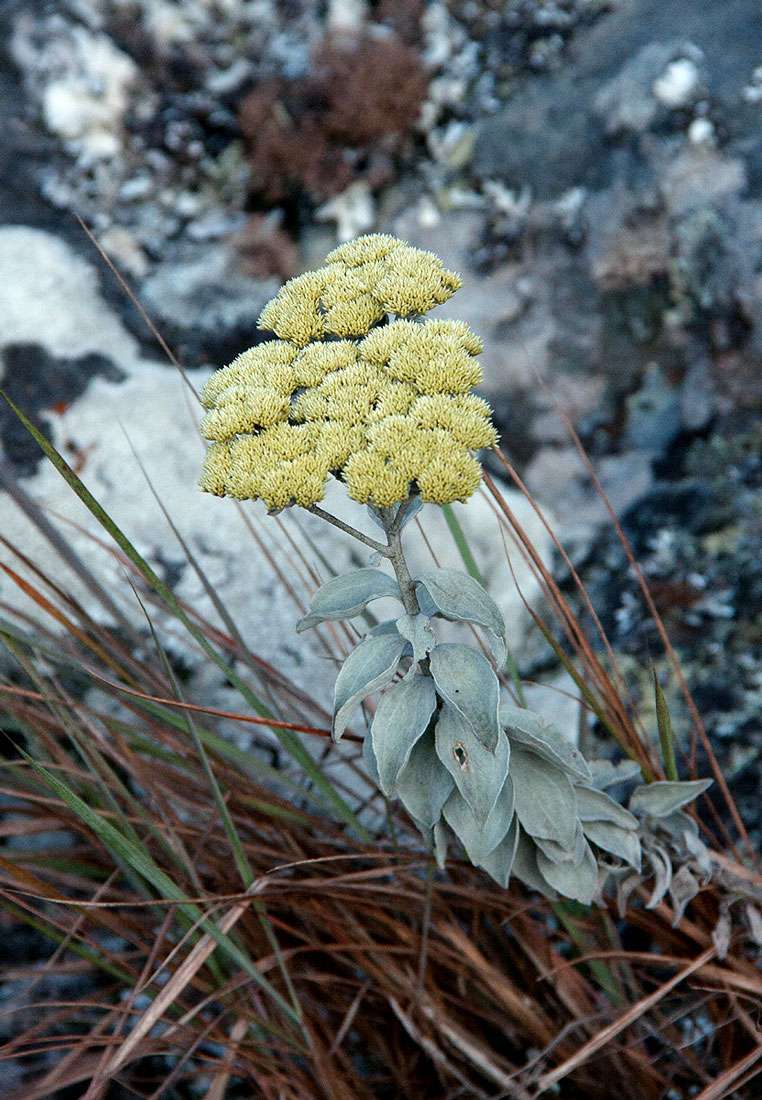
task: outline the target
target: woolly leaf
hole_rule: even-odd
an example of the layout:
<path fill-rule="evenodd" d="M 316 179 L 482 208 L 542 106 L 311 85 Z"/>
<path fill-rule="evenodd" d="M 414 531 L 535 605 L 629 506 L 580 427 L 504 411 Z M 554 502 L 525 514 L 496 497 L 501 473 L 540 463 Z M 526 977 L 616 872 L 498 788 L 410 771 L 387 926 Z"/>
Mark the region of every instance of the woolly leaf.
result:
<path fill-rule="evenodd" d="M 537 755 L 522 748 L 514 747 L 511 757 L 511 772 L 515 789 L 516 811 L 522 826 L 530 835 L 556 841 L 569 850 L 573 849 L 575 842 L 577 815 L 575 791 L 565 773 Z"/>
<path fill-rule="evenodd" d="M 485 823 L 481 826 L 469 805 L 457 789 L 452 792 L 443 807 L 444 817 L 461 841 L 472 863 L 480 865 L 506 836 L 514 817 L 514 797 L 512 781 L 508 775 L 496 802 Z"/>
<path fill-rule="evenodd" d="M 411 752 L 408 760 L 400 772 L 396 784 L 396 792 L 407 810 L 423 828 L 432 828 L 440 818 L 443 806 L 454 787 L 454 779 L 437 757 L 434 735 L 428 733 L 417 741 Z"/>
<path fill-rule="evenodd" d="M 370 733 L 367 733 L 363 741 L 362 756 L 367 772 L 376 785 L 380 788 L 381 785 L 377 762 L 373 748 L 372 739 Z"/>
<path fill-rule="evenodd" d="M 482 860 L 480 864 L 492 878 L 506 889 L 508 885 L 514 863 L 519 836 L 519 828 L 517 819 L 514 815 L 509 829 L 504 837 L 491 853 Z"/>
<path fill-rule="evenodd" d="M 484 627 L 494 638 L 493 654 L 498 665 L 502 665 L 508 656 L 505 635 L 505 624 L 501 611 L 479 582 L 469 575 L 455 570 L 437 569 L 422 573 L 414 579 L 417 585 L 424 588 L 441 616 L 449 621 L 465 621 Z"/>
<path fill-rule="evenodd" d="M 622 859 L 639 872 L 641 868 L 641 851 L 640 840 L 636 832 L 628 829 L 623 829 L 606 821 L 595 820 L 584 822 L 583 827 L 585 836 L 599 848 Z"/>
<path fill-rule="evenodd" d="M 539 715 L 525 708 L 506 705 L 502 705 L 499 712 L 500 722 L 505 728 L 510 740 L 520 743 L 550 762 L 578 779 L 589 782 L 592 778 L 590 770 L 581 752 L 573 746 L 558 728 Z"/>
<path fill-rule="evenodd" d="M 665 818 L 696 798 L 711 785 L 712 779 L 689 781 L 657 781 L 637 789 L 630 798 L 629 807 L 634 814 Z"/>
<path fill-rule="evenodd" d="M 481 653 L 466 645 L 451 643 L 445 643 L 435 647 L 430 656 L 430 667 L 439 695 L 466 720 L 474 734 L 490 753 L 495 753 L 499 737 L 506 740 L 498 725 L 499 683 L 490 663 Z"/>
<path fill-rule="evenodd" d="M 570 849 L 565 848 L 555 841 L 534 837 L 533 839 L 536 846 L 545 856 L 555 863 L 570 863 L 575 867 L 579 866 L 584 857 L 586 843 L 581 824 L 577 821 L 574 846 Z"/>
<path fill-rule="evenodd" d="M 310 613 L 299 621 L 296 627 L 298 633 L 326 621 L 350 618 L 361 613 L 370 601 L 380 597 L 393 596 L 401 601 L 401 593 L 396 580 L 382 570 L 371 568 L 365 568 L 335 577 L 324 584 L 315 592 L 310 603 Z"/>
<path fill-rule="evenodd" d="M 347 657 L 337 677 L 334 692 L 334 715 L 331 734 L 336 742 L 341 738 L 356 708 L 365 697 L 389 683 L 394 676 L 403 652 L 408 644 L 405 638 L 397 634 L 384 634 L 364 639 Z"/>
<path fill-rule="evenodd" d="M 444 822 L 441 818 L 434 827 L 433 833 L 435 857 L 437 865 L 440 869 L 444 868 L 447 856 L 447 833 Z"/>
<path fill-rule="evenodd" d="M 624 829 L 633 829 L 637 828 L 638 823 L 636 818 L 617 802 L 603 792 L 592 788 L 576 786 L 578 818 L 583 822 L 594 821 L 610 822 Z"/>
<path fill-rule="evenodd" d="M 453 777 L 458 790 L 470 807 L 479 825 L 484 826 L 504 785 L 509 766 L 510 748 L 505 734 L 500 731 L 494 752 L 490 752 L 476 735 L 471 725 L 458 710 L 445 703 L 437 721 L 435 734 L 437 755 Z"/>
<path fill-rule="evenodd" d="M 673 906 L 672 927 L 676 928 L 680 923 L 689 902 L 698 894 L 700 887 L 699 883 L 687 866 L 683 865 L 675 873 L 669 888 L 669 893 Z M 730 927 L 723 924 L 723 920 L 729 921 L 728 915 L 722 915 L 712 934 L 712 938 L 718 950 L 718 958 L 723 959 L 727 954 L 730 936 Z M 727 943 L 725 937 L 727 931 Z"/>
<path fill-rule="evenodd" d="M 418 674 L 409 679 L 393 685 L 382 696 L 371 726 L 372 745 L 378 767 L 381 788 L 389 797 L 394 796 L 397 777 L 402 768 L 407 762 L 414 745 L 425 732 L 436 706 L 436 693 L 432 679 L 427 675 Z"/>
<path fill-rule="evenodd" d="M 436 639 L 430 625 L 429 618 L 422 614 L 418 614 L 413 616 L 406 614 L 396 620 L 396 626 L 400 635 L 409 641 L 413 649 L 413 662 L 417 663 L 424 660 L 436 643 Z"/>
<path fill-rule="evenodd" d="M 538 850 L 536 858 L 538 871 L 546 882 L 563 896 L 587 905 L 591 902 L 596 890 L 598 878 L 598 866 L 594 854 L 586 843 L 583 859 L 577 868 L 571 863 L 554 863 L 543 852 Z"/>
<path fill-rule="evenodd" d="M 615 765 L 607 760 L 590 760 L 588 765 L 592 774 L 593 785 L 601 791 L 619 783 L 628 782 L 636 778 L 640 779 L 642 774 L 640 766 L 633 760 L 623 760 Z"/>
<path fill-rule="evenodd" d="M 556 891 L 545 879 L 538 869 L 537 857 L 539 853 L 533 841 L 523 829 L 518 828 L 518 839 L 515 851 L 512 873 L 516 877 L 528 887 L 536 890 L 553 901 L 559 896 Z"/>
<path fill-rule="evenodd" d="M 648 851 L 648 855 L 655 880 L 652 892 L 646 904 L 647 909 L 655 908 L 661 901 L 671 885 L 673 870 L 669 853 L 660 845 L 652 845 Z"/>

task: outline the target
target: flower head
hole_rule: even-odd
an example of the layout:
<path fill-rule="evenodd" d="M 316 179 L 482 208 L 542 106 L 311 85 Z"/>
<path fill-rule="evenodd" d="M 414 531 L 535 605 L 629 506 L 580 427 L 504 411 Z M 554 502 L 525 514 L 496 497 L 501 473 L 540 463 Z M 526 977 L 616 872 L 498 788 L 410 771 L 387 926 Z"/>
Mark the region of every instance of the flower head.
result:
<path fill-rule="evenodd" d="M 342 245 L 328 255 L 325 267 L 290 280 L 264 309 L 259 324 L 278 335 L 245 353 L 211 377 L 202 390 L 202 402 L 208 411 L 201 432 L 211 441 L 200 484 L 212 494 L 264 500 L 271 511 L 293 504 L 309 507 L 321 500 L 329 473 L 343 481 L 351 498 L 387 508 L 417 491 L 423 500 L 442 504 L 467 499 L 478 486 L 482 470 L 470 450 L 493 446 L 497 439 L 487 403 L 468 391 L 483 378 L 477 359 L 482 343 L 463 321 L 419 318 L 452 295 L 462 282 L 433 255 L 385 234 L 372 234 Z"/>

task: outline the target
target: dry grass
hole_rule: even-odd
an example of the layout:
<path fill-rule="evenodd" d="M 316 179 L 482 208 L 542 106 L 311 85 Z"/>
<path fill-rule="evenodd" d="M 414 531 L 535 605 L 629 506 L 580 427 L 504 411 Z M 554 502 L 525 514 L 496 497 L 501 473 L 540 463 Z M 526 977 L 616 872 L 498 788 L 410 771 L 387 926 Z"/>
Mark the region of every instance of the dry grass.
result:
<path fill-rule="evenodd" d="M 2 568 L 50 618 L 50 631 L 0 611 L 0 634 L 13 672 L 0 682 L 0 718 L 5 744 L 3 840 L 13 839 L 0 858 L 1 920 L 7 936 L 24 921 L 51 945 L 48 961 L 19 962 L 7 972 L 1 1061 L 18 1065 L 21 1083 L 5 1092 L 5 1100 L 262 1096 L 268 1100 L 358 1100 L 561 1096 L 570 1100 L 759 1097 L 762 1069 L 758 943 L 762 881 L 697 714 L 694 720 L 726 803 L 706 832 L 717 872 L 674 929 L 666 906 L 646 909 L 647 890 L 633 896 L 624 922 L 611 910 L 548 903 L 515 885 L 505 892 L 466 862 L 450 859 L 445 875 L 436 871 L 400 808 L 375 806 L 389 817 L 374 836 L 363 825 L 380 796 L 369 787 L 363 808 L 354 791 L 347 791 L 302 748 L 307 739 L 327 738 L 328 718 L 317 705 L 247 649 L 224 608 L 219 629 L 176 600 L 51 449 L 47 454 L 100 520 L 151 624 L 160 615 L 175 615 L 202 656 L 216 664 L 239 693 L 241 714 L 226 715 L 262 729 L 263 747 L 276 735 L 292 763 L 283 771 L 268 766 L 266 750 L 245 754 L 219 735 L 220 712 L 187 702 L 173 666 L 150 630 L 138 635 L 72 552 L 66 537 L 3 470 L 3 481 L 98 596 L 103 614 L 90 615 L 4 538 Z M 589 639 L 493 482 L 486 480 L 508 541 L 532 562 L 564 642 L 536 619 L 577 681 L 588 709 L 650 776 L 664 775 L 662 761 L 643 730 L 605 638 Z M 308 556 L 283 537 L 282 552 L 296 599 L 313 580 Z"/>

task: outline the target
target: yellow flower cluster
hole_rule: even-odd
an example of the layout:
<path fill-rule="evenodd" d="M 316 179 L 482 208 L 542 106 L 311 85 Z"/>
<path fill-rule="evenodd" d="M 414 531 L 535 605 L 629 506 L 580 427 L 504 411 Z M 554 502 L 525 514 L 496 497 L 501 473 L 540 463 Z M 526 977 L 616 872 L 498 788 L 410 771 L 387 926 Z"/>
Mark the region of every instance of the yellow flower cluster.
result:
<path fill-rule="evenodd" d="M 481 342 L 463 321 L 409 319 L 449 297 L 460 284 L 458 276 L 444 269 L 437 257 L 378 233 L 341 246 L 329 255 L 326 267 L 291 280 L 264 310 L 259 324 L 280 336 L 250 349 L 210 378 L 200 395 L 207 412 L 201 432 L 210 441 L 200 485 L 208 492 L 245 499 L 263 499 L 271 511 L 293 504 L 309 507 L 321 499 L 329 472 L 343 480 L 352 499 L 388 507 L 417 491 L 423 500 L 442 504 L 467 499 L 478 486 L 482 470 L 470 450 L 493 446 L 497 439 L 487 403 L 468 391 L 483 377 L 474 357 L 481 351 Z M 402 318 L 381 325 L 390 312 Z"/>
<path fill-rule="evenodd" d="M 436 255 L 411 247 L 389 234 L 372 234 L 340 246 L 329 254 L 324 267 L 314 272 L 308 272 L 287 282 L 276 297 L 266 305 L 259 319 L 259 327 L 273 331 L 281 338 L 302 346 L 325 336 L 355 337 L 364 335 L 389 313 L 404 316 L 424 313 L 449 299 L 462 284 L 458 274 L 445 269 Z"/>

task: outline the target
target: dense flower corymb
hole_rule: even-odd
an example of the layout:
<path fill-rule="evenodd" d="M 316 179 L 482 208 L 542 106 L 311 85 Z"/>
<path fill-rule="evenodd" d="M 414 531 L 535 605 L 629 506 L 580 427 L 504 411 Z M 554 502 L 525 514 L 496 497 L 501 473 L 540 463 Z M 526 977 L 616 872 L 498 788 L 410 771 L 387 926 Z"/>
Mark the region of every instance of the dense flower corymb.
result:
<path fill-rule="evenodd" d="M 470 451 L 496 444 L 488 404 L 468 391 L 483 378 L 477 359 L 482 343 L 463 321 L 421 319 L 421 315 L 448 299 L 461 285 L 460 277 L 445 269 L 438 258 L 385 234 L 373 234 L 341 246 L 328 255 L 325 267 L 290 280 L 263 310 L 258 324 L 278 337 L 251 349 L 211 377 L 201 392 L 206 413 L 201 433 L 211 441 L 200 484 L 204 490 L 241 499 L 262 499 L 271 511 L 296 503 L 307 508 L 321 500 L 329 473 L 344 481 L 351 498 L 387 508 L 417 491 L 423 500 L 443 504 L 466 499 L 477 489 L 482 470 Z"/>

